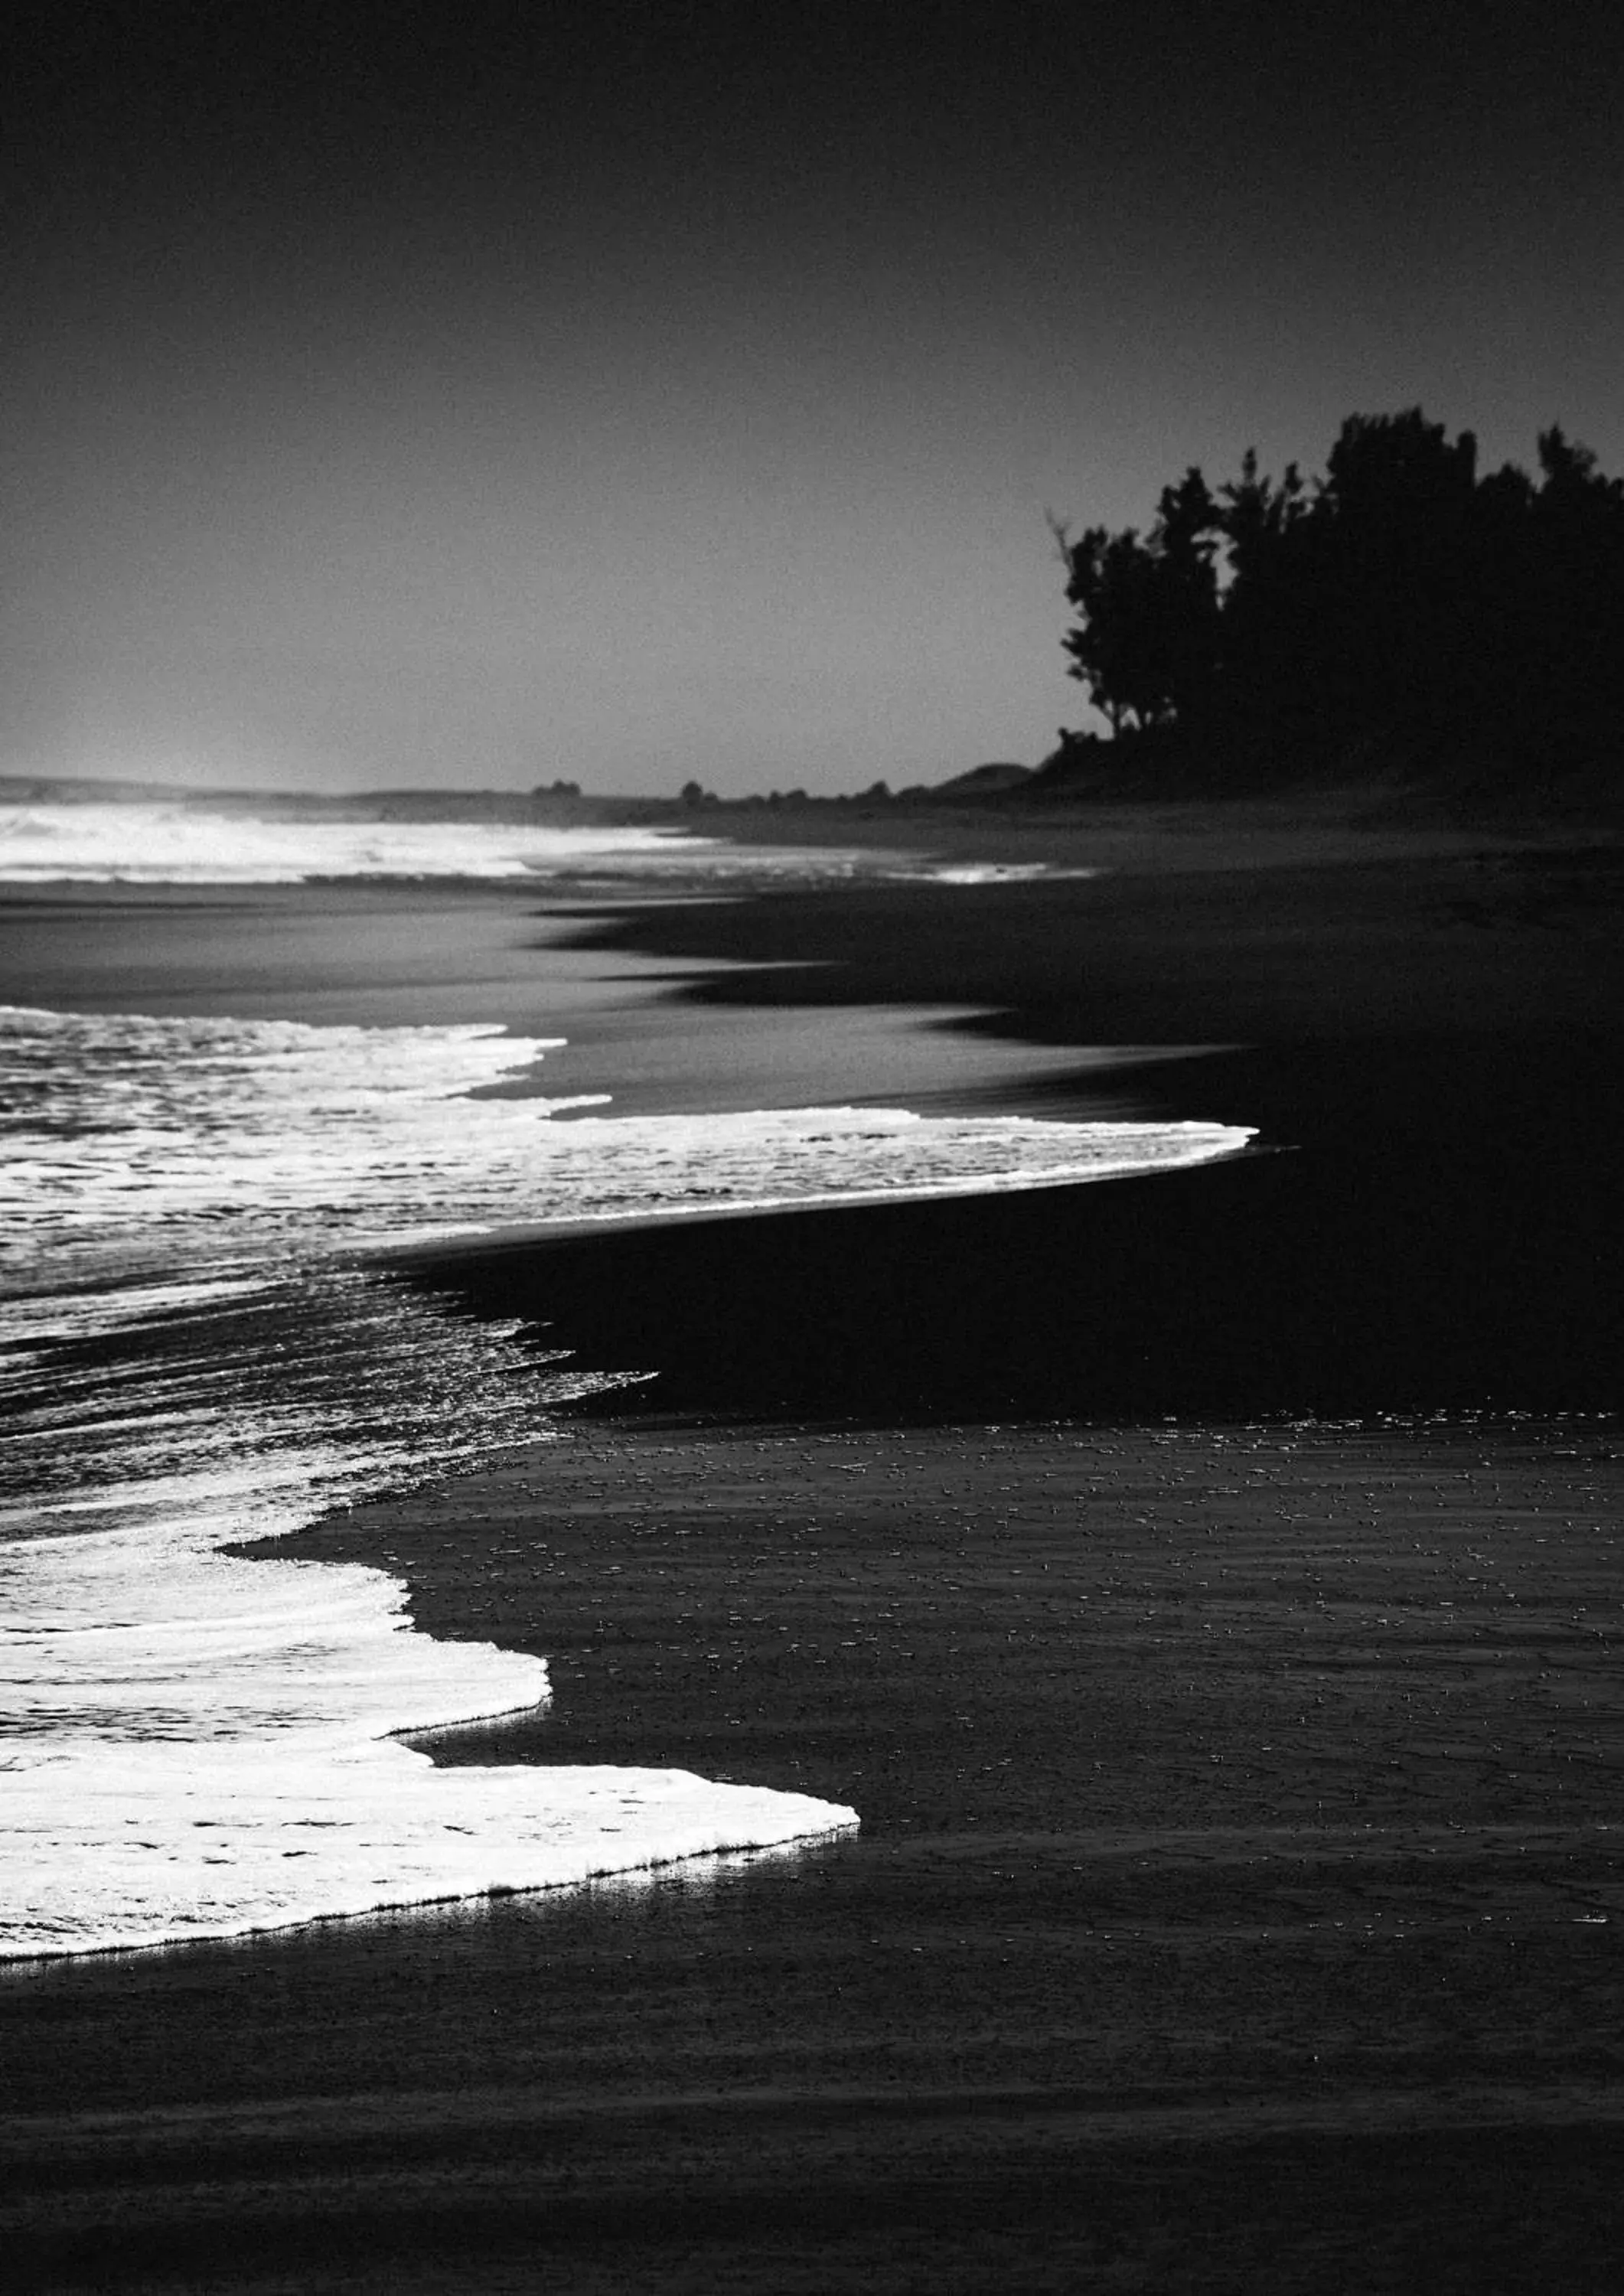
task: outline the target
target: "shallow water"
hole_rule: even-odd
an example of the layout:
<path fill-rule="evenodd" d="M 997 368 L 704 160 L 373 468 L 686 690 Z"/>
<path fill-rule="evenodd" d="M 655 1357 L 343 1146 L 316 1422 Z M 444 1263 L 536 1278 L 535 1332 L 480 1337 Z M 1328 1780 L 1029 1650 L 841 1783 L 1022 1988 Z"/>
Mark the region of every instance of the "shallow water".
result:
<path fill-rule="evenodd" d="M 531 1888 L 726 1847 L 769 1844 L 854 1824 L 843 1805 L 651 1771 L 435 1766 L 392 1737 L 545 1702 L 545 1667 L 480 1643 L 438 1644 L 411 1629 L 405 1582 L 390 1569 L 242 1560 L 221 1551 L 389 1490 L 431 1484 L 513 1445 L 561 1436 L 560 1403 L 614 1383 L 394 1281 L 378 1250 L 422 1235 L 1020 1188 L 1185 1166 L 1235 1152 L 1246 1132 L 1221 1125 L 1065 1122 L 861 1105 L 615 1114 L 612 1095 L 544 1090 L 561 1037 L 505 1033 L 490 1020 L 383 1025 L 275 1014 L 267 977 L 250 1015 L 220 1013 L 206 971 L 188 1013 L 185 968 L 171 968 L 166 1012 L 108 1011 L 109 950 L 84 947 L 91 896 L 53 923 L 35 911 L 30 948 L 55 934 L 55 978 L 85 981 L 85 1010 L 12 1006 L 0 1015 L 0 1341 L 6 1414 L 0 1446 L 0 1572 L 5 1579 L 0 1948 L 26 1955 L 149 1943 L 502 1888 Z M 106 913 L 142 963 L 196 922 L 185 907 Z M 412 891 L 382 898 L 392 946 L 412 945 Z M 299 909 L 280 911 L 287 976 L 298 974 Z M 570 1029 L 590 1034 L 591 1002 L 576 979 Z M 545 1003 L 545 955 L 531 953 L 530 1001 Z M 231 912 L 209 919 L 215 944 L 231 940 Z"/>
<path fill-rule="evenodd" d="M 817 883 L 858 875 L 928 874 L 946 883 L 975 884 L 1053 874 L 1089 875 L 1087 868 L 1054 872 L 1046 863 L 942 863 L 887 849 L 731 844 L 693 831 L 636 825 L 591 827 L 468 821 L 256 817 L 242 807 L 211 812 L 203 802 L 60 803 L 45 800 L 0 807 L 0 882 L 226 885 L 381 881 L 504 880 L 622 882 L 641 886 L 754 880 Z"/>
<path fill-rule="evenodd" d="M 701 870 L 709 877 L 735 866 L 816 875 L 843 873 L 851 857 L 830 854 L 745 857 L 708 840 L 644 827 L 574 828 L 471 822 L 257 818 L 241 810 L 217 812 L 171 803 L 60 804 L 44 801 L 0 809 L 0 882 L 258 885 L 328 881 L 547 878 L 604 874 L 640 881 Z"/>

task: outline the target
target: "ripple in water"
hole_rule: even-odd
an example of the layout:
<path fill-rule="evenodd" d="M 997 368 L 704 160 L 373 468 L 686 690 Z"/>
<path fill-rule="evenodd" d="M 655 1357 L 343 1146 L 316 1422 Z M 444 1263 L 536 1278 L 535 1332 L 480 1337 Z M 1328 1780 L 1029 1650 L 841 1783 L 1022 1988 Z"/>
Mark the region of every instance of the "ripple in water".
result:
<path fill-rule="evenodd" d="M 0 1357 L 6 1414 L 0 1438 L 0 1672 L 7 1696 L 0 1751 L 0 1950 L 25 1956 L 157 1943 L 504 1889 L 539 1888 L 725 1848 L 772 1845 L 856 1824 L 841 1806 L 659 1770 L 434 1765 L 392 1737 L 545 1702 L 545 1665 L 487 1644 L 437 1643 L 410 1628 L 404 1582 L 381 1569 L 234 1556 L 233 1544 L 287 1533 L 337 1506 L 447 1476 L 505 1447 L 556 1434 L 560 1402 L 618 1382 L 446 1308 L 367 1263 L 363 1248 L 456 1230 L 1038 1185 L 1188 1164 L 1236 1151 L 1249 1136 L 1218 1125 L 1082 1125 L 833 1109 L 625 1120 L 578 1114 L 579 1101 L 469 1100 L 470 1090 L 530 1066 L 549 1046 L 479 1028 L 358 1029 L 273 1022 L 61 1014 L 0 1012 Z"/>

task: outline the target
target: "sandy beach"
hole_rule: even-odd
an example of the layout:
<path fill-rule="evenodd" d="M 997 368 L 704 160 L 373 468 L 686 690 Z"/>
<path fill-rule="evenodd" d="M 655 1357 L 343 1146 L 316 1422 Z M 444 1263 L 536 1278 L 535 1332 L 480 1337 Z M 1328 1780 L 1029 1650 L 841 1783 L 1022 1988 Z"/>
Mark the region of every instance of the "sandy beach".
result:
<path fill-rule="evenodd" d="M 1616 1934 L 1624 1903 L 1616 1846 L 1618 1445 L 1597 1425 L 980 1429 L 913 1431 L 598 1430 L 463 1488 L 324 1528 L 308 1551 L 396 1559 L 410 1569 L 421 1624 L 545 1651 L 556 1686 L 550 1716 L 439 1744 L 439 1759 L 657 1762 L 855 1800 L 862 1833 L 805 1853 L 209 1948 L 47 1970 L 8 1987 L 11 2191 L 50 2284 L 294 2288 L 662 2288 L 1483 2286 L 1604 2287 L 1617 2234 Z"/>
<path fill-rule="evenodd" d="M 6 497 L 0 738 L 0 2296 L 1624 2296 L 1624 38 L 1513 10 L 899 4 L 59 4 L 6 12 Z"/>
<path fill-rule="evenodd" d="M 861 1831 L 807 1849 L 167 1953 L 44 1965 L 0 1978 L 9 2095 L 3 2221 L 25 2285 L 279 2290 L 1605 2290 L 1617 2284 L 1620 1631 L 1617 1578 L 1620 940 L 1603 852 L 1490 840 L 1275 848 L 1261 865 L 1149 824 L 1099 880 L 944 888 L 866 885 L 547 918 L 589 957 L 671 974 L 670 1021 L 931 1004 L 990 1011 L 968 1044 L 1179 1049 L 1181 1057 L 1055 1063 L 982 1083 L 1003 1107 L 1120 1108 L 1253 1124 L 1265 1151 L 1199 1173 L 1000 1198 L 703 1223 L 430 1256 L 409 1278 L 529 1324 L 588 1367 L 653 1372 L 497 1469 L 326 1521 L 277 1552 L 386 1562 L 408 1579 L 419 1625 L 545 1656 L 550 1709 L 433 1744 L 436 1760 L 662 1765 L 851 1803 Z"/>

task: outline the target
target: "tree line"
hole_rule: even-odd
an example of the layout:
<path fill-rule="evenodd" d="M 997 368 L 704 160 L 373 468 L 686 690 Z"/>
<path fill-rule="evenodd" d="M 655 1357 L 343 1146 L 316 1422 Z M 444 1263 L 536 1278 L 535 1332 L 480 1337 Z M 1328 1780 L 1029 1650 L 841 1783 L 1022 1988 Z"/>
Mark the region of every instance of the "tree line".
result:
<path fill-rule="evenodd" d="M 1513 771 L 1591 760 L 1616 741 L 1624 720 L 1624 481 L 1602 475 L 1594 455 L 1554 427 L 1538 436 L 1537 478 L 1513 463 L 1480 475 L 1474 435 L 1454 438 L 1416 409 L 1345 421 L 1321 477 L 1308 480 L 1294 463 L 1276 480 L 1248 452 L 1237 478 L 1213 489 L 1197 467 L 1162 491 L 1147 530 L 1089 528 L 1074 540 L 1067 524 L 1050 518 L 1077 620 L 1062 640 L 1071 668 L 1118 737 L 1141 748 L 1269 773 L 1330 770 L 1386 749 L 1412 761 L 1475 745 Z"/>

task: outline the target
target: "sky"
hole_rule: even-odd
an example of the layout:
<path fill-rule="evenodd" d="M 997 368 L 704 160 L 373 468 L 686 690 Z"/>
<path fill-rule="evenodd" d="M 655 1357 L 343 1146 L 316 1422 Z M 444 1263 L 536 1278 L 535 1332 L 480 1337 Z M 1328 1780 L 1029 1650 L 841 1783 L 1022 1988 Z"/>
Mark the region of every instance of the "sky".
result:
<path fill-rule="evenodd" d="M 663 5 L 257 6 L 23 3 L 5 53 L 4 506 L 0 506 L 0 772 L 86 773 L 248 786 L 523 788 L 564 777 L 601 793 L 903 787 L 1003 758 L 1034 763 L 1088 712 L 1059 644 L 1068 616 L 1045 511 L 1079 524 L 1145 524 L 1161 486 L 1197 463 L 1216 483 L 1255 445 L 1266 467 L 1320 467 L 1342 418 L 1410 406 L 1479 434 L 1485 459 L 1533 462 L 1537 432 L 1554 421 L 1624 469 L 1624 27 L 1523 7 L 1097 4 Z"/>

